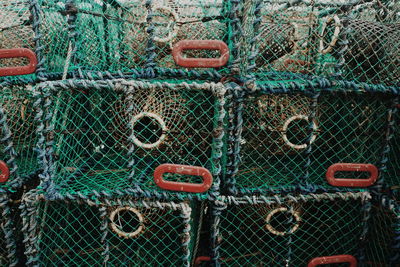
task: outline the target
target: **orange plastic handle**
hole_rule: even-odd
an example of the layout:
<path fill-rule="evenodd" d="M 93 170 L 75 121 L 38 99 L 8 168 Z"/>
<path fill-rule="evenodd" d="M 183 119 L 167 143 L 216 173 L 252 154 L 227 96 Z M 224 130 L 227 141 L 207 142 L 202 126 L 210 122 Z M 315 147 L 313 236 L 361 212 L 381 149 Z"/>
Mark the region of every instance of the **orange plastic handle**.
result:
<path fill-rule="evenodd" d="M 337 163 L 330 166 L 327 170 L 326 174 L 326 178 L 329 184 L 334 186 L 343 187 L 367 187 L 373 185 L 376 181 L 378 177 L 378 170 L 376 166 L 371 164 L 347 163 Z M 334 176 L 337 171 L 363 172 L 369 172 L 371 176 L 367 179 L 362 179 L 340 178 L 335 178 Z"/>
<path fill-rule="evenodd" d="M 203 193 L 207 191 L 211 186 L 213 181 L 212 174 L 206 169 L 202 167 L 185 165 L 171 164 L 162 164 L 157 167 L 154 172 L 154 180 L 157 185 L 161 188 L 166 190 L 187 192 L 194 193 Z M 162 178 L 164 173 L 174 173 L 184 175 L 200 176 L 203 178 L 203 182 L 201 184 L 185 183 L 179 182 L 167 181 Z"/>
<path fill-rule="evenodd" d="M 0 182 L 3 183 L 8 181 L 10 174 L 10 173 L 9 169 L 7 165 L 4 161 L 0 160 Z"/>
<path fill-rule="evenodd" d="M 25 66 L 8 67 L 0 68 L 0 77 L 5 76 L 12 76 L 30 74 L 34 73 L 36 69 L 37 63 L 37 61 L 36 54 L 32 51 L 28 49 L 24 48 L 16 48 L 14 49 L 0 49 L 0 58 L 28 58 L 29 60 L 29 64 Z"/>
<path fill-rule="evenodd" d="M 175 44 L 172 51 L 173 57 L 176 64 L 182 67 L 191 68 L 215 68 L 225 66 L 229 59 L 229 49 L 227 45 L 223 42 L 218 40 L 182 40 Z M 219 50 L 221 55 L 219 58 L 183 58 L 183 50 Z"/>
<path fill-rule="evenodd" d="M 356 258 L 350 255 L 334 255 L 336 256 L 332 256 L 320 257 L 312 259 L 308 264 L 308 267 L 315 267 L 319 265 L 333 264 L 336 263 L 349 263 L 350 265 L 350 267 L 357 267 L 357 262 Z"/>

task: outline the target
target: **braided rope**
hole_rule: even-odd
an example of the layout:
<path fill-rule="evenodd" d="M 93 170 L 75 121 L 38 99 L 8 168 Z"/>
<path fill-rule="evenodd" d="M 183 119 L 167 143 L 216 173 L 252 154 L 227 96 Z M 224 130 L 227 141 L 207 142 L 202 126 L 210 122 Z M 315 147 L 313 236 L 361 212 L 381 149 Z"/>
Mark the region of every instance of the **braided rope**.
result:
<path fill-rule="evenodd" d="M 2 211 L 2 228 L 3 230 L 6 243 L 6 247 L 8 251 L 7 259 L 8 257 L 9 263 L 8 261 L 9 266 L 18 266 L 19 260 L 17 257 L 17 253 L 16 249 L 17 247 L 15 235 L 14 230 L 15 232 L 15 228 L 13 220 L 11 218 L 11 212 L 9 200 L 9 197 L 7 193 L 1 193 L 0 200 L 0 207 Z"/>

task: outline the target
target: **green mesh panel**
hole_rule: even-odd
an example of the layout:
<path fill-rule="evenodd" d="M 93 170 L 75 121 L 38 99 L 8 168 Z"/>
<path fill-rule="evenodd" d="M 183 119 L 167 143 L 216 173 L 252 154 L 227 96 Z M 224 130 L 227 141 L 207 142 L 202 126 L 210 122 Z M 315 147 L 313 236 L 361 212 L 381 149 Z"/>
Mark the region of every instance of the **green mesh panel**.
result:
<path fill-rule="evenodd" d="M 83 0 L 77 0 L 74 4 L 78 11 L 77 18 L 75 23 L 78 34 L 75 44 L 71 44 L 76 46 L 76 58 L 75 67 L 80 67 L 84 70 L 99 71 L 115 71 L 120 70 L 124 71 L 130 69 L 143 67 L 146 62 L 146 48 L 149 36 L 146 31 L 146 26 L 147 10 L 144 1 L 124 1 L 114 0 L 102 2 Z"/>
<path fill-rule="evenodd" d="M 35 51 L 34 39 L 33 41 L 34 34 L 32 25 L 31 14 L 29 8 L 29 1 L 9 0 L 0 0 L 0 49 L 26 48 Z M 26 66 L 29 62 L 27 58 L 12 58 L 10 59 L 0 59 L 0 69 L 4 67 Z M 0 81 L 4 78 L 0 77 Z M 27 75 L 22 77 L 28 77 Z"/>
<path fill-rule="evenodd" d="M 187 266 L 191 260 L 196 235 L 195 228 L 191 228 L 194 219 L 190 203 L 169 203 L 146 201 L 138 201 L 134 199 L 113 199 L 96 203 L 79 201 L 49 201 L 41 199 L 35 199 L 38 195 L 34 195 L 28 200 L 35 208 L 34 216 L 30 217 L 29 226 L 33 229 L 31 233 L 24 233 L 36 238 L 29 244 L 37 248 L 36 253 L 29 256 L 36 257 L 38 265 L 52 266 L 63 265 L 96 266 L 105 264 L 109 266 Z"/>
<path fill-rule="evenodd" d="M 398 246 L 396 248 L 395 239 L 398 239 L 400 216 L 399 206 L 397 204 L 391 208 L 384 207 L 380 205 L 374 205 L 371 210 L 371 217 L 368 224 L 368 233 L 366 241 L 366 263 L 369 266 L 389 266 L 389 259 L 400 252 Z"/>
<path fill-rule="evenodd" d="M 317 114 L 318 133 L 312 148 L 310 173 L 312 182 L 317 182 L 324 178 L 327 168 L 331 165 L 337 163 L 367 163 L 372 164 L 379 168 L 381 163 L 383 153 L 386 143 L 385 139 L 387 130 L 389 108 L 391 108 L 391 102 L 392 96 L 375 94 L 338 94 L 322 94 L 319 99 Z M 345 176 L 338 176 L 338 178 L 368 178 L 368 173 L 349 173 Z M 382 177 L 387 177 L 383 172 Z"/>
<path fill-rule="evenodd" d="M 239 170 L 235 177 L 237 186 L 246 188 L 273 187 L 295 183 L 302 171 L 306 160 L 304 154 L 300 151 L 292 146 L 287 145 L 290 141 L 295 142 L 289 137 L 299 138 L 299 143 L 304 143 L 301 139 L 307 137 L 307 128 L 302 125 L 295 125 L 286 130 L 287 142 L 284 141 L 284 122 L 294 116 L 301 114 L 308 114 L 310 110 L 310 99 L 299 95 L 290 96 L 286 95 L 264 95 L 255 97 L 249 97 L 244 100 L 243 111 L 243 127 L 242 138 L 240 139 L 241 147 L 241 162 L 239 166 Z"/>
<path fill-rule="evenodd" d="M 13 86 L 1 88 L 2 92 L 0 99 L 0 107 L 4 116 L 2 119 L 0 134 L 1 133 L 0 153 L 2 161 L 6 162 L 10 171 L 10 185 L 14 182 L 20 182 L 20 178 L 23 178 L 34 175 L 38 170 L 37 154 L 34 150 L 36 143 L 35 131 L 36 129 L 36 124 L 34 120 L 35 113 L 33 105 L 34 101 L 33 96 L 34 87 L 28 85 L 26 86 Z"/>
<path fill-rule="evenodd" d="M 400 36 L 399 25 L 399 5 L 394 1 L 387 1 L 377 4 L 370 2 L 318 1 L 309 2 L 303 1 L 292 3 L 288 1 L 274 0 L 262 0 L 260 13 L 261 25 L 255 28 L 255 33 L 258 38 L 255 47 L 258 51 L 255 61 L 257 74 L 267 73 L 281 79 L 288 79 L 285 73 L 301 75 L 305 74 L 330 76 L 337 73 L 341 73 L 343 79 L 372 83 L 382 83 L 390 85 L 397 83 L 400 74 L 398 66 L 400 58 L 398 53 L 399 45 L 397 41 Z"/>
<path fill-rule="evenodd" d="M 236 198 L 226 199 L 225 206 L 219 218 L 217 233 L 219 260 L 223 265 L 232 266 L 305 266 L 311 259 L 318 257 L 348 254 L 356 257 L 360 246 L 360 239 L 363 235 L 363 196 L 358 193 L 348 197 L 333 195 L 315 195 L 305 201 L 294 202 L 287 200 L 278 205 L 275 199 L 269 202 L 258 198 L 244 199 Z"/>
<path fill-rule="evenodd" d="M 172 55 L 172 47 L 178 42 L 182 40 L 220 40 L 228 43 L 230 35 L 228 27 L 228 17 L 226 13 L 228 8 L 228 1 L 218 0 L 204 0 L 194 1 L 184 0 L 180 1 L 163 0 L 154 2 L 152 6 L 154 31 L 154 39 L 156 48 L 155 52 L 157 56 L 155 60 L 156 66 L 166 68 L 181 68 L 175 64 Z M 194 50 L 185 52 L 186 57 L 206 58 L 217 57 L 221 55 L 215 51 L 205 50 Z"/>
<path fill-rule="evenodd" d="M 222 145 L 221 116 L 223 119 L 222 86 L 213 84 L 196 84 L 183 86 L 178 84 L 135 82 L 105 87 L 106 83 L 93 83 L 85 88 L 68 84 L 66 89 L 62 83 L 49 83 L 43 85 L 43 90 L 53 89 L 48 98 L 51 103 L 46 111 L 53 115 L 47 122 L 51 129 L 46 138 L 53 140 L 52 169 L 51 177 L 63 193 L 89 193 L 94 190 L 111 192 L 114 190 L 131 188 L 136 184 L 146 190 L 159 189 L 153 181 L 153 173 L 156 167 L 164 163 L 170 163 L 205 167 L 215 174 L 220 165 L 217 153 Z M 164 179 L 168 180 L 195 183 L 201 182 L 197 176 L 189 176 L 168 174 Z M 104 88 L 96 88 L 99 84 Z M 132 160 L 134 165 L 129 165 Z"/>
<path fill-rule="evenodd" d="M 40 41 L 43 48 L 44 66 L 48 72 L 63 72 L 65 67 L 70 63 L 66 62 L 69 46 L 69 34 L 67 20 L 65 13 L 65 1 L 45 0 L 38 1 L 40 9 L 39 11 L 40 21 L 38 30 L 40 31 L 41 37 Z"/>
<path fill-rule="evenodd" d="M 316 100 L 316 108 L 312 107 L 314 99 L 302 94 L 253 94 L 243 98 L 242 114 L 241 119 L 243 124 L 240 139 L 235 141 L 240 143 L 240 159 L 237 171 L 232 180 L 227 182 L 228 187 L 232 186 L 234 181 L 237 189 L 256 190 L 266 190 L 294 185 L 307 182 L 312 184 L 329 187 L 325 179 L 325 174 L 329 166 L 336 163 L 352 163 L 373 164 L 379 168 L 382 159 L 382 155 L 386 142 L 388 113 L 391 106 L 391 96 L 375 94 L 341 93 L 322 93 Z M 368 178 L 367 172 L 341 174 L 336 178 Z M 314 116 L 314 123 L 310 126 L 310 116 Z M 312 151 L 307 151 L 310 144 Z"/>

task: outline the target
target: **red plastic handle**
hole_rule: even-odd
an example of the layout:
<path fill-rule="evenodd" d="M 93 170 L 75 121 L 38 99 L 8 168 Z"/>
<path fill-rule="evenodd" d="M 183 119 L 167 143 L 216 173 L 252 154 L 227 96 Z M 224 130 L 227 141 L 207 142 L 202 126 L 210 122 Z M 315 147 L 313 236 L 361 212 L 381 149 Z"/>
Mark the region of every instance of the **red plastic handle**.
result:
<path fill-rule="evenodd" d="M 326 178 L 329 184 L 334 186 L 343 187 L 367 187 L 373 185 L 377 179 L 378 175 L 378 171 L 377 167 L 371 164 L 346 163 L 337 163 L 330 166 L 327 170 L 326 174 Z M 369 172 L 371 176 L 367 179 L 362 179 L 340 178 L 335 178 L 334 176 L 337 171 L 365 172 Z"/>
<path fill-rule="evenodd" d="M 203 262 L 207 262 L 211 260 L 211 258 L 207 256 L 200 256 L 196 258 L 194 264 L 194 266 L 201 266 L 199 265 Z"/>
<path fill-rule="evenodd" d="M 308 264 L 308 267 L 315 267 L 319 265 L 333 264 L 336 263 L 349 263 L 350 265 L 350 267 L 357 267 L 357 262 L 356 258 L 350 255 L 334 255 L 336 256 L 332 256 L 320 257 L 312 259 Z"/>
<path fill-rule="evenodd" d="M 182 40 L 175 44 L 172 51 L 173 57 L 176 64 L 182 67 L 191 68 L 215 68 L 224 66 L 228 62 L 229 58 L 229 49 L 227 45 L 223 42 L 218 40 Z M 184 58 L 182 54 L 184 50 L 219 50 L 221 55 L 219 58 Z"/>
<path fill-rule="evenodd" d="M 14 49 L 0 49 L 0 58 L 28 58 L 29 60 L 29 64 L 25 66 L 8 67 L 0 68 L 0 77 L 3 76 L 12 76 L 30 74 L 34 73 L 37 65 L 37 61 L 36 54 L 32 51 L 28 49 L 24 48 L 18 48 Z"/>
<path fill-rule="evenodd" d="M 161 188 L 166 190 L 187 192 L 194 193 L 202 193 L 208 190 L 211 186 L 213 181 L 211 173 L 206 169 L 202 167 L 184 165 L 172 164 L 162 164 L 157 167 L 154 172 L 154 180 L 157 185 Z M 203 178 L 203 182 L 201 184 L 185 183 L 179 182 L 167 181 L 162 178 L 164 173 L 173 173 L 185 175 L 200 176 Z"/>
<path fill-rule="evenodd" d="M 10 173 L 9 169 L 7 165 L 4 161 L 0 160 L 0 182 L 3 183 L 8 181 L 10 174 Z"/>

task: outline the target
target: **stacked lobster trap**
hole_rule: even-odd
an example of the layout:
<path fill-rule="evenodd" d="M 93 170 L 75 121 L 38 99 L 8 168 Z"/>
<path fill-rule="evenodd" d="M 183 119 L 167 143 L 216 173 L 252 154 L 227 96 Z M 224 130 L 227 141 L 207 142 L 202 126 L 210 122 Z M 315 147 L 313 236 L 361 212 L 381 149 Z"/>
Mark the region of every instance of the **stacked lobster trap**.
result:
<path fill-rule="evenodd" d="M 195 265 L 294 266 L 341 265 L 394 266 L 400 265 L 400 197 L 399 123 L 400 67 L 399 41 L 400 37 L 400 5 L 394 0 L 295 0 L 31 0 L 21 1 L 0 1 L 0 149 L 0 207 L 3 214 L 0 259 L 0 265 L 26 264 L 33 265 L 191 266 Z"/>
<path fill-rule="evenodd" d="M 39 0 L 33 5 L 32 10 L 37 22 L 34 27 L 38 45 L 40 49 L 39 60 L 45 64 L 39 75 L 51 79 L 60 79 L 63 73 L 66 77 L 87 77 L 97 79 L 125 77 L 133 78 L 137 77 L 156 78 L 154 77 L 195 78 L 201 77 L 216 80 L 229 73 L 229 67 L 225 65 L 228 60 L 228 48 L 234 41 L 230 30 L 231 18 L 231 1 L 215 0 L 183 1 L 145 1 L 141 0 L 123 1 L 116 0 L 104 1 L 74 0 Z M 218 58 L 205 70 L 199 69 L 205 66 L 196 66 L 195 57 Z M 187 66 L 194 70 L 186 70 Z M 194 42 L 189 40 L 199 40 Z"/>

